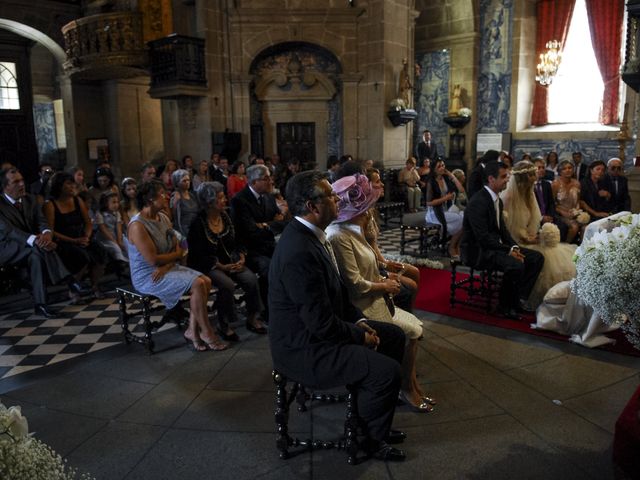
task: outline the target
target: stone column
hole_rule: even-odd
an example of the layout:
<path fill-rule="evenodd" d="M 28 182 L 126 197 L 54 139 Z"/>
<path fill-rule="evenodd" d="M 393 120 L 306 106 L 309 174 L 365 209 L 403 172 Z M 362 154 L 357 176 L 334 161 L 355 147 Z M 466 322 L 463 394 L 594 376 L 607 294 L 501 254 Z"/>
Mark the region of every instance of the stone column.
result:
<path fill-rule="evenodd" d="M 74 104 L 72 82 L 70 78 L 66 75 L 61 75 L 57 78 L 64 111 L 64 119 L 66 143 L 66 162 L 67 166 L 78 165 L 79 159 L 78 154 L 79 142 L 82 140 L 77 138 L 76 133 L 76 127 L 74 109 Z M 82 166 L 86 169 L 87 165 Z"/>

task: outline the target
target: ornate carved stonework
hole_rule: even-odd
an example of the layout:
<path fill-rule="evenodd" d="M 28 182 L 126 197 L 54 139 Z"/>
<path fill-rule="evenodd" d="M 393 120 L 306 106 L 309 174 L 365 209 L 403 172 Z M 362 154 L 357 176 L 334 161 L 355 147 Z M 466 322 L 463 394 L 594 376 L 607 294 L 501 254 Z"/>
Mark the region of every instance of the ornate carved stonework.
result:
<path fill-rule="evenodd" d="M 142 27 L 143 25 L 143 39 L 145 43 L 170 35 L 173 31 L 171 1 L 169 0 L 139 0 L 138 10 L 143 14 Z"/>
<path fill-rule="evenodd" d="M 145 74 L 148 63 L 148 59 L 142 38 L 142 17 L 140 13 L 134 12 L 116 12 L 85 17 L 70 22 L 62 28 L 65 44 L 65 50 L 67 57 L 64 67 L 70 74 L 78 77 L 94 79 L 104 79 L 123 78 Z"/>

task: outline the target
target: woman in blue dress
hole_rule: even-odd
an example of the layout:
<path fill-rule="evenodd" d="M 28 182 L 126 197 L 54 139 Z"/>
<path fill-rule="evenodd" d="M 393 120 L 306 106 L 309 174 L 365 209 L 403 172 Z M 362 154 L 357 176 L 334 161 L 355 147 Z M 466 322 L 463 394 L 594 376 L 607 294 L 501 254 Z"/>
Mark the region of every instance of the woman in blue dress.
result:
<path fill-rule="evenodd" d="M 183 294 L 190 292 L 190 312 L 189 325 L 184 335 L 187 340 L 191 341 L 196 351 L 213 350 L 223 350 L 229 347 L 215 332 L 208 320 L 207 303 L 212 284 L 208 276 L 179 264 L 186 252 L 180 245 L 171 226 L 161 220 L 160 211 L 167 208 L 168 193 L 163 183 L 158 180 L 153 180 L 142 185 L 138 193 L 139 213 L 131 219 L 128 229 L 130 269 L 133 286 L 141 293 L 154 295 L 169 309 L 176 305 Z"/>

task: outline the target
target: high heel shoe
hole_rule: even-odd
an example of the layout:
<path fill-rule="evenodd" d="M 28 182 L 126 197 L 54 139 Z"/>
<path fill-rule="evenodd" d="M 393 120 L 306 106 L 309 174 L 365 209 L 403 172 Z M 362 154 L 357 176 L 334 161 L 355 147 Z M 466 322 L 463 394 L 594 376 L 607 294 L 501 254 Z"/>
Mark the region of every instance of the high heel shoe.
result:
<path fill-rule="evenodd" d="M 409 407 L 409 409 L 417 413 L 428 413 L 433 411 L 433 406 L 422 398 L 421 398 L 419 403 L 417 405 L 412 403 L 401 390 L 398 397 Z"/>

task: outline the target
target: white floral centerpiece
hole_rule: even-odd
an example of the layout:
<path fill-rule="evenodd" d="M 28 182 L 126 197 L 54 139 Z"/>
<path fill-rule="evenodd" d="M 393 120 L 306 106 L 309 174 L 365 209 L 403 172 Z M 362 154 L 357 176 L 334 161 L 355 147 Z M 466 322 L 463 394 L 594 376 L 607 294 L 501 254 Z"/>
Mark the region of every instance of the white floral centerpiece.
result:
<path fill-rule="evenodd" d="M 459 116 L 468 117 L 470 117 L 472 113 L 472 110 L 466 107 L 462 107 L 464 108 L 460 108 L 457 113 L 458 113 Z"/>
<path fill-rule="evenodd" d="M 390 110 L 395 111 L 403 111 L 407 109 L 407 105 L 405 103 L 403 99 L 397 98 L 393 100 L 392 100 L 389 105 Z"/>
<path fill-rule="evenodd" d="M 609 229 L 600 231 L 584 241 L 576 251 L 575 257 L 577 274 L 572 287 L 577 296 L 594 309 L 607 324 L 619 323 L 629 340 L 636 348 L 640 349 L 640 279 L 640 214 L 629 214 L 615 219 Z"/>
<path fill-rule="evenodd" d="M 21 413 L 21 408 L 17 406 L 7 408 L 0 402 L 0 479 L 7 480 L 67 480 L 79 478 L 86 479 L 91 478 L 86 475 L 79 476 L 75 470 L 67 466 L 61 456 L 55 453 L 51 448 L 28 433 L 28 423 L 26 419 Z"/>

